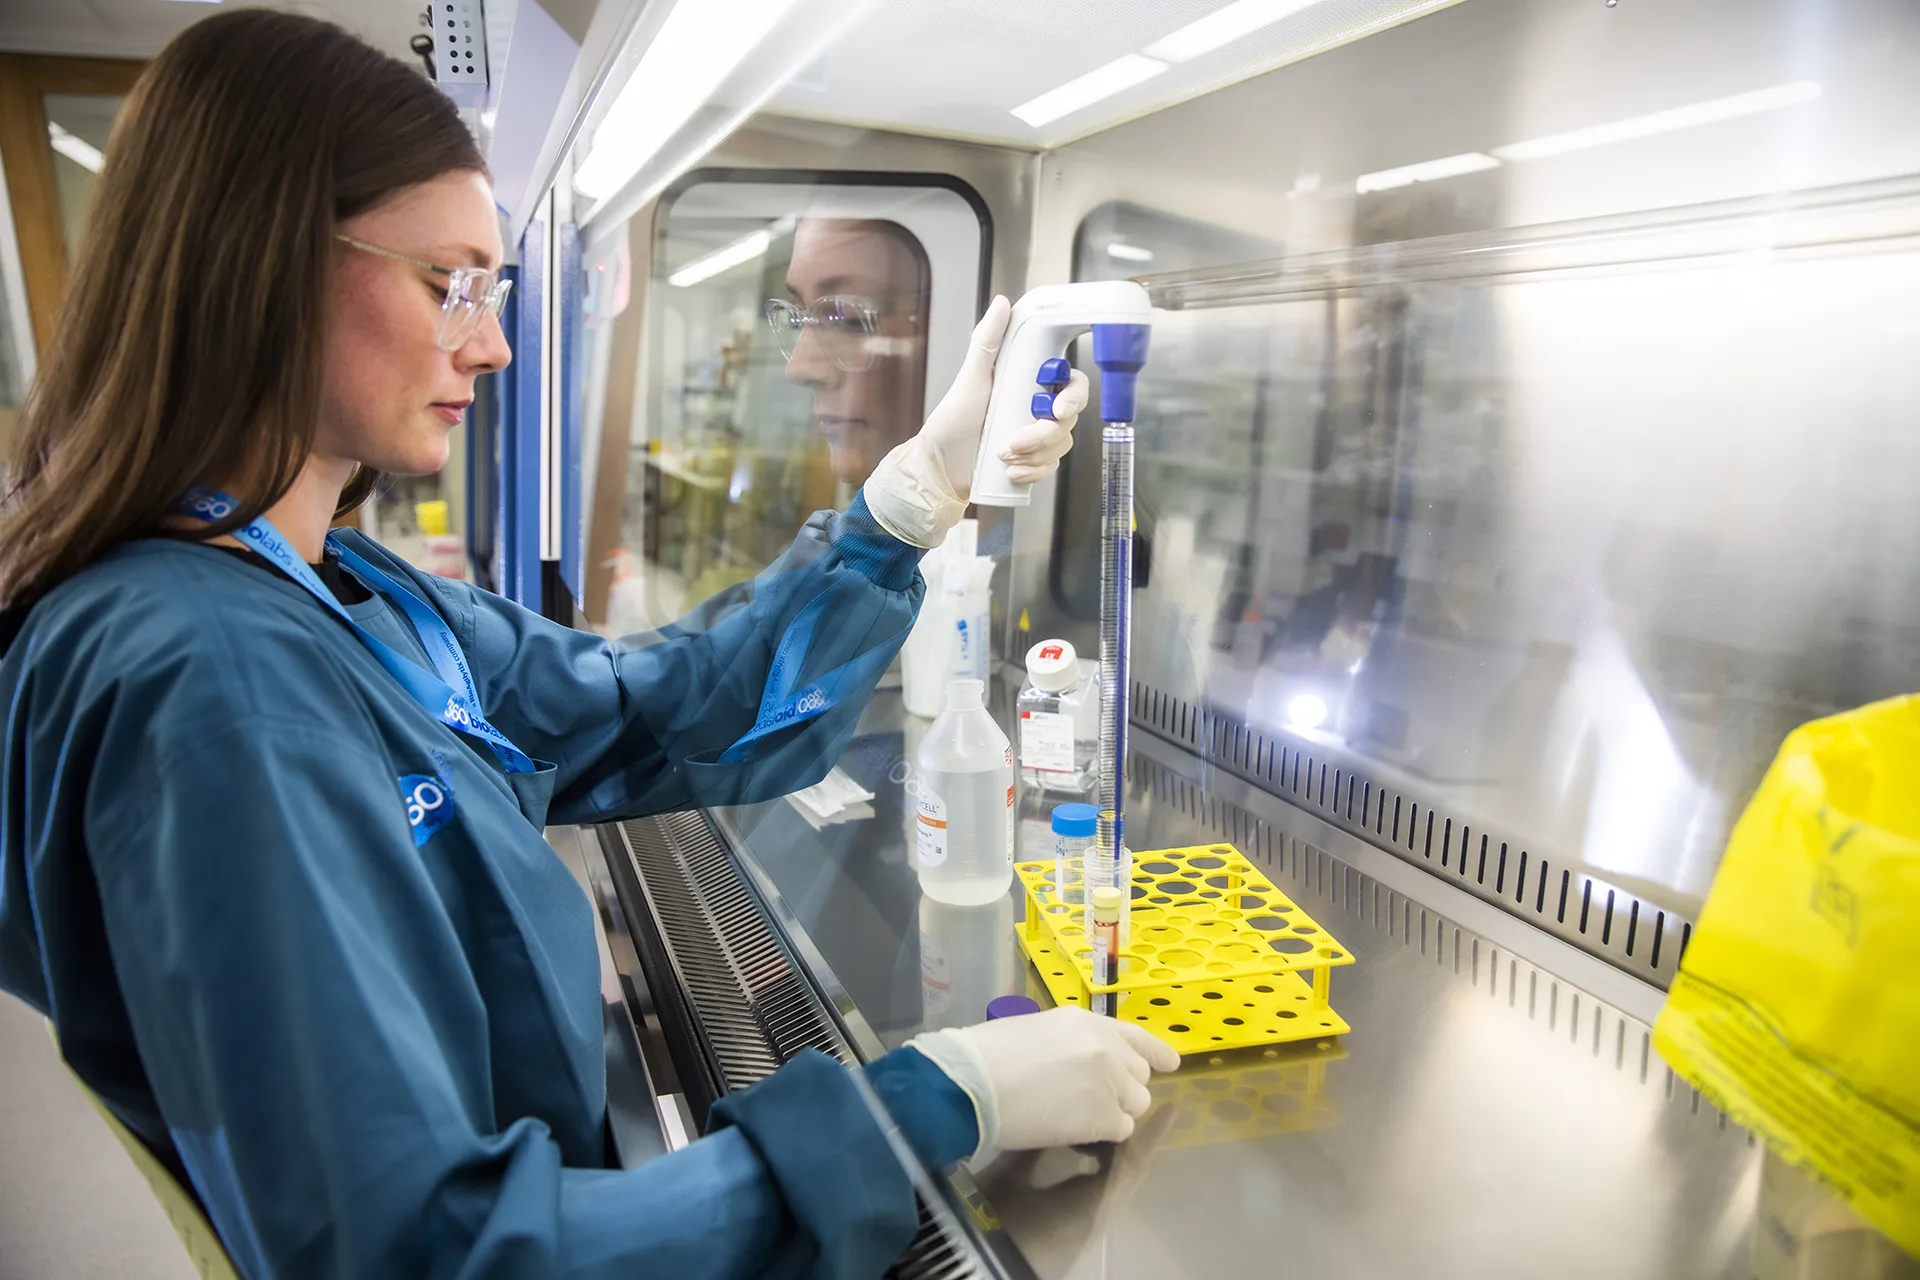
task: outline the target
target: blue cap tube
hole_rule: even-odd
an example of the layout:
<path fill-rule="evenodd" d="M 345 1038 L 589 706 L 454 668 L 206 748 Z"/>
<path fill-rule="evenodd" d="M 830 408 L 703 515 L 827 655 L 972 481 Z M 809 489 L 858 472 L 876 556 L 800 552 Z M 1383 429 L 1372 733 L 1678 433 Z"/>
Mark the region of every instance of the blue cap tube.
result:
<path fill-rule="evenodd" d="M 1056 834 L 1072 837 L 1092 838 L 1095 834 L 1097 825 L 1097 811 L 1094 806 L 1082 803 L 1069 803 L 1055 806 L 1051 814 L 1051 829 Z"/>

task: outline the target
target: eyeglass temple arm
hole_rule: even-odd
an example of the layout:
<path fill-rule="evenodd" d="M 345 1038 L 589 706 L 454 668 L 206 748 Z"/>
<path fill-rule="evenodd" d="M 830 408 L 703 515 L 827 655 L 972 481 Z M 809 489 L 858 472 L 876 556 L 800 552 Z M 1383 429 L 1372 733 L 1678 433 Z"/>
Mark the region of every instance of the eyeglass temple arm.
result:
<path fill-rule="evenodd" d="M 446 267 L 362 241 L 336 232 L 335 239 L 363 251 L 450 277 L 454 269 Z"/>

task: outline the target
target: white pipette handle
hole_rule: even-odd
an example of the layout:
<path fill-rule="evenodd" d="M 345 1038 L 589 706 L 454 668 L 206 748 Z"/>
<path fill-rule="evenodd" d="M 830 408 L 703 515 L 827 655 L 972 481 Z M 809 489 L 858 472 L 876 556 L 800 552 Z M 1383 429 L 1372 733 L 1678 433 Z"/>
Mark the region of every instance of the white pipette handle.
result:
<path fill-rule="evenodd" d="M 1012 309 L 1007 334 L 998 357 L 982 441 L 973 478 L 970 501 L 986 506 L 1021 507 L 1030 505 L 1030 486 L 1012 484 L 999 456 L 1013 436 L 1042 412 L 1051 413 L 1051 395 L 1066 386 L 1067 370 L 1061 360 L 1073 339 L 1096 324 L 1151 325 L 1152 307 L 1146 289 L 1131 281 L 1102 281 L 1037 287 L 1022 296 Z M 1036 405 L 1036 397 L 1048 398 Z"/>

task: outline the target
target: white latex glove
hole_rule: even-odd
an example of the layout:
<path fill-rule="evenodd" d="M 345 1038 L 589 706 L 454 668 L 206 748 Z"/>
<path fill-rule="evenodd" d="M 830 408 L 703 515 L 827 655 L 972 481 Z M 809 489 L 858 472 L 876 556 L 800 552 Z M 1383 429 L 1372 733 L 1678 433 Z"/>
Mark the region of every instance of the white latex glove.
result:
<path fill-rule="evenodd" d="M 900 540 L 924 548 L 936 547 L 964 514 L 982 437 L 996 359 L 1008 323 L 1010 305 L 1004 296 L 996 296 L 971 336 L 969 350 L 958 376 L 918 433 L 889 452 L 863 486 L 869 510 L 883 527 Z M 1006 443 L 1001 455 L 1013 484 L 1030 484 L 1052 475 L 1072 443 L 1072 429 L 1089 396 L 1086 376 L 1075 370 L 1067 386 L 1054 397 L 1054 418 L 1035 420 Z"/>
<path fill-rule="evenodd" d="M 1040 1013 L 1001 1019 L 971 1027 L 923 1033 L 906 1043 L 938 1065 L 973 1101 L 980 1134 L 980 1149 L 1020 1150 L 1101 1141 L 1124 1141 L 1152 1102 L 1147 1083 L 1153 1071 L 1171 1072 L 1179 1067 L 1179 1054 L 1142 1028 L 1074 1006 L 1063 1006 Z"/>

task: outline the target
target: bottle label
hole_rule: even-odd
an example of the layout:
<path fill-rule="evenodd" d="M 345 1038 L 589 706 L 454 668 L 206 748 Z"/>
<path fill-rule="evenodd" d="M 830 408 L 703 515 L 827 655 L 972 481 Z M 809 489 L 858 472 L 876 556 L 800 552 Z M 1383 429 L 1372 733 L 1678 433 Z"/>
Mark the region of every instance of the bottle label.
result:
<path fill-rule="evenodd" d="M 948 812 L 945 803 L 923 783 L 919 794 L 916 830 L 916 853 L 921 864 L 929 867 L 942 865 L 947 858 Z"/>
<path fill-rule="evenodd" d="M 952 1003 L 949 959 L 944 950 L 930 933 L 923 930 L 920 935 L 922 987 L 923 993 L 923 1015 L 928 1022 L 947 1012 Z"/>
<path fill-rule="evenodd" d="M 952 678 L 986 680 L 988 650 L 985 620 L 977 617 L 970 618 L 963 615 L 956 620 L 956 643 L 953 651 L 954 663 Z"/>
<path fill-rule="evenodd" d="M 1010 782 L 1006 790 L 1005 813 L 1005 840 L 1004 847 L 1006 864 L 1010 869 L 1014 861 L 1016 823 L 1015 786 Z"/>
<path fill-rule="evenodd" d="M 1074 719 L 1067 714 L 1023 710 L 1020 714 L 1019 734 L 1021 767 L 1039 772 L 1074 773 Z"/>

